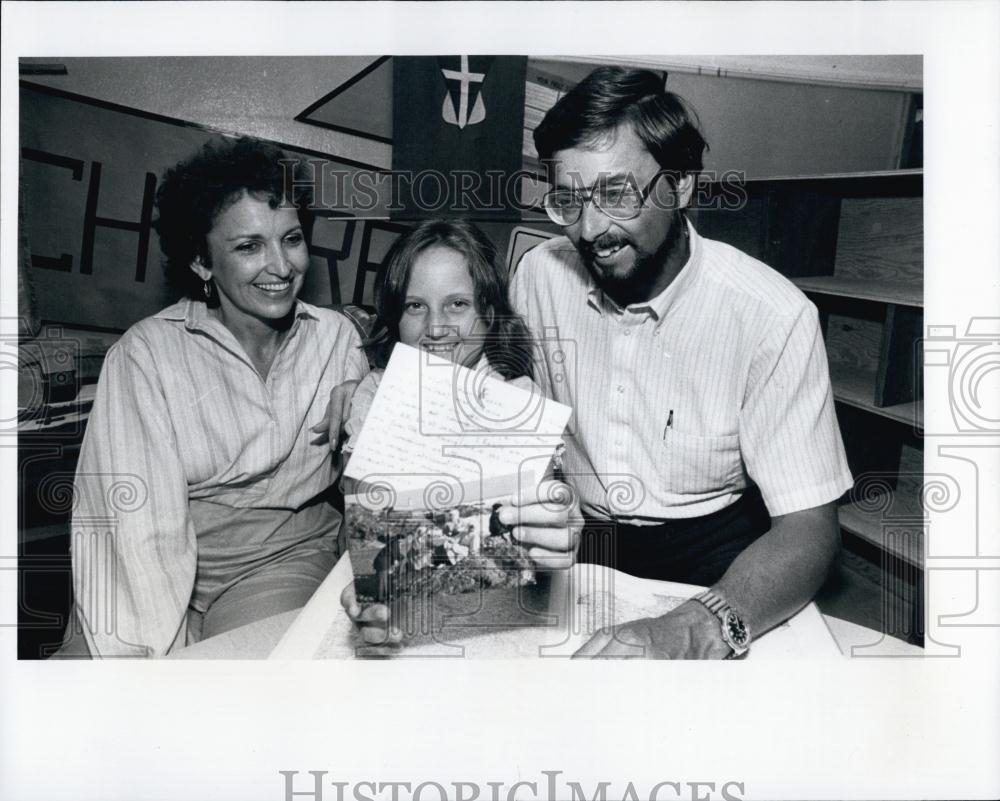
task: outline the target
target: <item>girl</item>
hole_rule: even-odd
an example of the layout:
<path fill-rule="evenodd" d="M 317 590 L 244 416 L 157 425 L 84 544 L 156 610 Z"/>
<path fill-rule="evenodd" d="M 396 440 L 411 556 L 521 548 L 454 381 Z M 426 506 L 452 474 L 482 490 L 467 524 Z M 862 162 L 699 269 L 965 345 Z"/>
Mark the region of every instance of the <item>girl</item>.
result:
<path fill-rule="evenodd" d="M 396 342 L 416 347 L 530 391 L 540 392 L 532 380 L 533 372 L 530 337 L 526 326 L 508 303 L 507 273 L 493 244 L 479 228 L 465 221 L 426 221 L 397 240 L 378 273 L 375 288 L 376 317 L 371 335 L 364 345 L 374 369 L 356 388 L 345 429 L 348 439 L 342 450 L 351 453 Z"/>
<path fill-rule="evenodd" d="M 530 335 L 521 318 L 515 314 L 508 300 L 507 273 L 492 242 L 478 227 L 465 221 L 426 221 L 397 240 L 378 273 L 375 286 L 376 319 L 365 345 L 373 369 L 356 388 L 344 428 L 348 438 L 343 447 L 346 458 L 353 450 L 395 344 L 399 341 L 533 392 L 541 392 L 532 379 L 533 372 Z M 360 605 L 350 584 L 340 599 L 352 620 L 361 627 L 362 638 L 369 643 L 393 643 L 402 640 L 402 632 L 388 625 L 389 608 L 381 604 Z M 384 576 L 394 565 L 375 565 L 380 581 L 379 598 L 385 600 Z M 389 546 L 380 553 L 384 561 L 392 557 Z"/>

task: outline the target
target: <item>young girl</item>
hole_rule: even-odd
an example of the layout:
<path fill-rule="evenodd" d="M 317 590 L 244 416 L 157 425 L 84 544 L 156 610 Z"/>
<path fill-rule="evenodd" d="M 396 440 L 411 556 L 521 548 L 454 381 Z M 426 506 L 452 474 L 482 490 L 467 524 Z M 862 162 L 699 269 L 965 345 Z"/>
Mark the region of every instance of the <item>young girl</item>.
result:
<path fill-rule="evenodd" d="M 398 239 L 377 275 L 375 287 L 376 320 L 365 347 L 374 369 L 356 387 L 345 428 L 348 438 L 342 448 L 346 456 L 353 450 L 395 344 L 399 341 L 533 392 L 542 392 L 534 383 L 530 337 L 526 326 L 509 304 L 507 273 L 493 244 L 479 228 L 465 221 L 426 221 Z M 388 625 L 389 609 L 381 604 L 359 604 L 351 584 L 340 600 L 368 643 L 400 642 L 403 633 Z M 401 570 L 390 543 L 377 555 L 375 567 L 379 580 L 378 600 L 385 600 L 387 574 Z M 351 481 L 345 479 L 345 491 L 350 491 Z"/>
<path fill-rule="evenodd" d="M 507 273 L 493 244 L 479 228 L 469 222 L 433 220 L 423 223 L 397 240 L 376 277 L 375 292 L 376 316 L 373 331 L 364 346 L 375 369 L 356 387 L 345 429 L 348 439 L 342 448 L 346 454 L 352 451 L 396 342 L 419 348 L 527 390 L 541 392 L 534 384 L 530 338 L 526 326 L 509 304 Z"/>

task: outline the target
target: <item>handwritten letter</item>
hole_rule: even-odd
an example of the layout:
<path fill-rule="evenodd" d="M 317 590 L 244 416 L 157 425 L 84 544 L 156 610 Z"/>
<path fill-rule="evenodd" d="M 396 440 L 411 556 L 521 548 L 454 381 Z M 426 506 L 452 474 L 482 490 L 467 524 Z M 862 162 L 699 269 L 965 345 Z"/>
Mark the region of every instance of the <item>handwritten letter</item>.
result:
<path fill-rule="evenodd" d="M 465 503 L 509 494 L 529 480 L 538 483 L 560 440 L 572 409 L 544 397 L 537 387 L 527 391 L 480 371 L 460 366 L 423 351 L 397 343 L 348 465 L 345 475 L 365 483 L 387 485 L 398 495 L 424 492 L 434 481 L 460 485 Z"/>

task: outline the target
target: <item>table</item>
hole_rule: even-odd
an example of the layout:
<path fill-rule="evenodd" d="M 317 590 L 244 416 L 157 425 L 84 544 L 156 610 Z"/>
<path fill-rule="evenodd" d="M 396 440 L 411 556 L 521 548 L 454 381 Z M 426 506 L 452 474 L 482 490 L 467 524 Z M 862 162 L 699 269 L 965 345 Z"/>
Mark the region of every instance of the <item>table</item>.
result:
<path fill-rule="evenodd" d="M 232 659 L 311 658 L 319 649 L 325 658 L 353 658 L 356 654 L 351 624 L 339 604 L 340 592 L 353 578 L 348 559 L 342 559 L 305 608 L 272 616 L 216 636 L 171 654 L 172 659 Z M 482 600 L 478 625 L 449 624 L 446 645 L 432 635 L 414 636 L 406 650 L 407 656 L 438 655 L 434 649 L 462 647 L 469 657 L 517 657 L 535 655 L 547 632 L 543 626 L 530 625 L 532 617 L 545 614 L 550 587 L 540 587 L 517 595 L 515 590 L 484 590 L 481 595 L 443 597 L 434 609 L 445 622 L 448 615 L 467 615 Z M 921 657 L 923 649 L 872 629 L 820 613 L 812 603 L 781 628 L 767 634 L 751 649 L 751 658 Z M 689 585 L 636 579 L 606 568 L 576 565 L 567 591 L 577 598 L 598 581 L 602 587 L 614 586 L 615 597 L 632 604 L 651 592 L 664 599 L 689 597 L 702 589 Z M 546 656 L 570 655 L 576 646 L 569 642 L 561 651 L 549 634 Z"/>

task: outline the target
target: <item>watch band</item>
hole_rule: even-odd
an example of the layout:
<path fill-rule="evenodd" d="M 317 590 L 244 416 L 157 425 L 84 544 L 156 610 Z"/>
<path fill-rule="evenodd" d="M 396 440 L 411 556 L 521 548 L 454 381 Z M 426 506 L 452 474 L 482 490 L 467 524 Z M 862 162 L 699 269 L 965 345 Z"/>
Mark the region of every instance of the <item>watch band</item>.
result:
<path fill-rule="evenodd" d="M 720 621 L 722 638 L 731 649 L 733 653 L 727 658 L 737 658 L 745 655 L 749 648 L 751 636 L 749 628 L 738 614 L 734 611 L 720 594 L 710 589 L 701 593 L 693 598 L 707 608 Z M 739 642 L 731 632 L 730 628 L 735 625 L 742 633 L 742 638 Z"/>
<path fill-rule="evenodd" d="M 723 609 L 728 605 L 724 598 L 711 590 L 706 590 L 694 598 L 708 608 L 714 615 L 719 616 Z"/>

